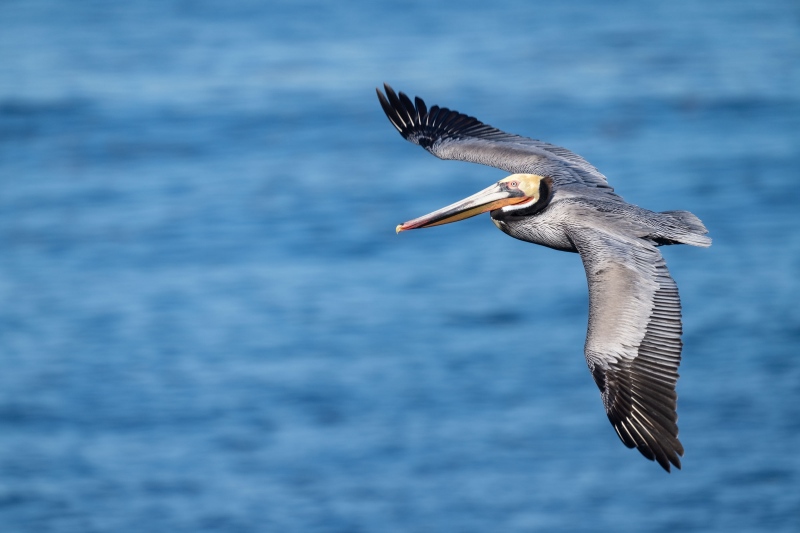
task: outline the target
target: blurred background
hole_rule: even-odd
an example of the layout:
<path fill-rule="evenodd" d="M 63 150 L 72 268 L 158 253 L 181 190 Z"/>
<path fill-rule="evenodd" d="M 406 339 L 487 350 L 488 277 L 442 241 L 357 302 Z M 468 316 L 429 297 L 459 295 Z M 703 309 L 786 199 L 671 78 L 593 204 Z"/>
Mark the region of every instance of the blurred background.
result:
<path fill-rule="evenodd" d="M 800 522 L 800 236 L 800 6 L 794 1 L 435 2 L 201 1 L 74 2 L 7 0 L 0 3 L 0 451 L 0 529 L 5 532 L 264 532 L 796 531 Z M 400 138 L 379 107 L 374 88 L 385 81 L 408 94 L 470 114 L 498 128 L 569 147 L 597 166 L 626 200 L 653 210 L 689 209 L 707 224 L 715 243 L 709 250 L 674 246 L 663 250 L 684 302 L 685 348 L 678 393 L 685 468 L 670 475 L 618 442 L 582 357 L 587 315 L 587 286 L 579 257 L 512 240 L 496 230 L 485 215 L 458 224 L 395 236 L 395 225 L 467 196 L 506 175 L 493 168 L 439 160 Z"/>

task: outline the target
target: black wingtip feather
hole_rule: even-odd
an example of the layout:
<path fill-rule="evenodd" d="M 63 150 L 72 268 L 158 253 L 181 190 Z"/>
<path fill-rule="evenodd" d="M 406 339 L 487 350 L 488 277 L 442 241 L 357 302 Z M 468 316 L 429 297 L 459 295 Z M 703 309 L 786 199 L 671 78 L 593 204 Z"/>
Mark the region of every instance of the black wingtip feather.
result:
<path fill-rule="evenodd" d="M 434 124 L 440 114 L 440 109 L 434 105 L 429 112 L 423 100 L 415 96 L 413 103 L 410 97 L 402 92 L 396 93 L 389 84 L 384 83 L 385 96 L 380 90 L 376 89 L 381 106 L 388 118 L 404 138 L 427 149 L 433 145 L 439 134 L 433 131 Z"/>
<path fill-rule="evenodd" d="M 435 145 L 472 137 L 496 140 L 507 138 L 516 142 L 526 139 L 516 136 L 510 135 L 483 123 L 474 117 L 435 105 L 428 109 L 424 101 L 416 95 L 413 100 L 403 92 L 397 92 L 388 84 L 384 82 L 384 94 L 377 90 L 380 103 L 386 115 L 405 139 L 435 153 Z"/>
<path fill-rule="evenodd" d="M 415 106 L 417 110 L 417 116 L 419 120 L 424 120 L 425 121 L 423 125 L 428 125 L 428 120 L 429 116 L 428 113 L 427 108 L 424 102 L 421 98 L 415 96 Z"/>
<path fill-rule="evenodd" d="M 400 92 L 399 95 L 400 101 L 408 114 L 409 118 L 410 118 L 412 123 L 414 122 L 414 118 L 417 114 L 417 110 L 416 110 L 412 101 L 404 92 Z"/>
<path fill-rule="evenodd" d="M 401 124 L 398 123 L 398 119 L 394 110 L 389 102 L 381 91 L 376 87 L 376 91 L 382 108 L 387 117 L 393 125 L 398 131 L 402 133 L 402 129 Z"/>
<path fill-rule="evenodd" d="M 406 139 L 426 147 L 432 145 L 436 139 L 466 133 L 466 129 L 476 126 L 485 126 L 475 118 L 434 105 L 429 110 L 423 100 L 416 95 L 413 100 L 403 92 L 395 92 L 392 87 L 384 83 L 385 97 L 380 90 L 376 90 L 382 107 L 387 116 Z M 488 126 L 489 131 L 494 129 Z"/>
<path fill-rule="evenodd" d="M 402 104 L 399 98 L 395 92 L 388 84 L 384 84 L 385 89 L 387 98 L 393 113 L 402 120 L 403 117 L 400 114 L 400 110 L 404 109 Z M 405 121 L 402 122 L 405 124 Z"/>
<path fill-rule="evenodd" d="M 615 384 L 617 394 L 607 414 L 621 441 L 629 448 L 635 448 L 646 458 L 657 463 L 669 473 L 672 467 L 681 468 L 680 457 L 684 453 L 683 447 L 677 436 L 677 416 L 674 410 L 675 394 L 672 390 L 669 398 L 658 393 L 652 382 L 641 382 L 641 376 L 626 376 L 618 374 L 614 377 L 621 382 Z M 643 385 L 647 387 L 648 393 L 645 397 L 639 393 Z M 601 382 L 605 383 L 609 376 L 602 376 Z"/>

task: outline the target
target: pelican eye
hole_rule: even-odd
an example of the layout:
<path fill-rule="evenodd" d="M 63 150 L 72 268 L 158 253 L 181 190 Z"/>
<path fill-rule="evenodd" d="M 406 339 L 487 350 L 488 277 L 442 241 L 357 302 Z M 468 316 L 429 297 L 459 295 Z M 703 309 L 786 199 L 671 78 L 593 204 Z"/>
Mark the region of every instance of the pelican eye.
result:
<path fill-rule="evenodd" d="M 519 184 L 518 183 L 517 181 L 511 181 L 507 183 L 510 188 L 517 188 Z"/>

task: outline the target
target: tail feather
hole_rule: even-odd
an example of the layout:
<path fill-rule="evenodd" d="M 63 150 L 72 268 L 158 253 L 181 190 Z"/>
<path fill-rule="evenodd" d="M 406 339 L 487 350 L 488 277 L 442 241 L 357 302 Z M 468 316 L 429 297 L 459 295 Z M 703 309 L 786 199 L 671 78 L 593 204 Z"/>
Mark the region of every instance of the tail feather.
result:
<path fill-rule="evenodd" d="M 656 235 L 656 241 L 660 244 L 676 244 L 678 243 L 702 247 L 709 247 L 713 240 L 707 236 L 708 230 L 697 216 L 688 211 L 677 210 L 659 213 L 665 217 L 664 223 L 664 227 L 660 228 L 660 235 Z"/>

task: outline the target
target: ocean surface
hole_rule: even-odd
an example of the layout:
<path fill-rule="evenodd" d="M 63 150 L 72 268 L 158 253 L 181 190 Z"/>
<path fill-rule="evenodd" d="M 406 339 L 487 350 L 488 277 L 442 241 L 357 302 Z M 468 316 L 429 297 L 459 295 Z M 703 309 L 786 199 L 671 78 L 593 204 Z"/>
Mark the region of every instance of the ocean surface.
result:
<path fill-rule="evenodd" d="M 0 532 L 176 532 L 797 532 L 800 528 L 800 11 L 796 1 L 355 2 L 301 1 L 191 2 L 180 1 L 86 2 L 7 0 L 0 3 L 0 486 Z M 579 257 L 513 240 L 497 231 L 486 215 L 448 226 L 395 235 L 395 225 L 474 193 L 506 175 L 495 168 L 438 160 L 400 137 L 382 113 L 373 89 L 383 84 L 466 113 L 504 130 L 567 146 L 597 166 L 626 200 L 653 210 L 688 209 L 705 221 L 715 242 L 709 250 L 677 245 L 663 249 L 684 303 L 684 355 L 678 387 L 683 469 L 669 474 L 620 443 L 606 417 L 582 354 L 587 318 L 587 285 Z"/>

